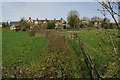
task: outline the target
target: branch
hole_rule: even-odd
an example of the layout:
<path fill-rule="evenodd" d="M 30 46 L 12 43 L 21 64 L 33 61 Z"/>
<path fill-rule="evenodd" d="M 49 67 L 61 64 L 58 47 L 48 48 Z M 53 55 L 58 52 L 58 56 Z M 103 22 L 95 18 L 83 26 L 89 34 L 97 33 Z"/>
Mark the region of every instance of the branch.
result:
<path fill-rule="evenodd" d="M 113 13 L 113 10 L 111 6 L 111 8 L 109 7 L 108 6 L 103 0 L 103 2 L 99 2 L 99 0 L 98 1 L 105 9 L 106 7 L 106 10 L 110 13 L 116 24 L 119 29 L 119 25 Z M 110 4 L 110 3 L 109 2 L 109 4 Z"/>
<path fill-rule="evenodd" d="M 112 54 L 110 55 L 115 56 L 111 53 L 113 52 L 109 52 L 104 49 L 100 43 L 97 43 L 102 50 L 108 54 Z"/>
<path fill-rule="evenodd" d="M 115 14 L 119 16 L 120 18 L 120 15 L 114 11 L 112 7 L 111 8 L 111 4 L 112 3 L 108 2 L 109 6 L 108 8 L 111 10 L 112 14 Z"/>
<path fill-rule="evenodd" d="M 99 34 L 96 33 L 98 37 L 99 37 L 103 44 L 104 43 L 106 45 L 111 46 L 112 46 L 112 45 L 105 42 L 99 35 Z"/>
<path fill-rule="evenodd" d="M 117 37 L 120 38 L 120 35 L 118 35 L 114 33 L 110 32 L 112 31 L 107 31 L 108 33 L 109 34 Z M 101 31 L 97 29 L 97 31 L 101 33 Z"/>
<path fill-rule="evenodd" d="M 112 54 L 112 52 L 107 52 L 102 46 L 102 44 L 101 46 L 98 42 L 98 44 L 103 51 L 109 54 L 113 57 L 116 58 L 120 63 L 120 58 L 119 57 Z"/>
<path fill-rule="evenodd" d="M 117 51 L 112 39 L 111 35 L 110 34 L 110 39 L 113 47 L 116 55 L 118 55 Z"/>
<path fill-rule="evenodd" d="M 120 38 L 120 35 L 116 35 L 116 34 L 109 31 L 108 30 L 108 34 L 113 35 L 119 38 Z"/>
<path fill-rule="evenodd" d="M 99 37 L 103 44 L 104 43 L 106 45 L 111 46 L 113 45 L 109 44 L 102 39 L 99 35 L 100 34 L 96 33 L 98 37 Z M 103 33 L 99 30 L 96 30 L 101 33 Z M 106 38 L 102 35 L 104 39 Z"/>

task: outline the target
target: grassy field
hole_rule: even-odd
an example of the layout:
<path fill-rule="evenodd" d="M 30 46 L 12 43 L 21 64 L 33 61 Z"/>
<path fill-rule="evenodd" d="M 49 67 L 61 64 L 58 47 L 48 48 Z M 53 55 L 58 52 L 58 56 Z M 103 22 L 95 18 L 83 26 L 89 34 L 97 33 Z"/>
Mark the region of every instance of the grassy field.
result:
<path fill-rule="evenodd" d="M 28 32 L 17 32 L 6 30 L 4 30 L 2 34 L 2 59 L 3 73 L 3 77 L 6 78 L 15 78 L 13 77 L 21 78 L 25 77 L 29 78 L 40 78 L 38 77 L 48 78 L 52 77 L 56 78 L 67 77 L 78 78 L 82 78 L 81 74 L 80 74 L 78 69 L 78 65 L 76 61 L 76 55 L 75 57 L 71 51 L 67 48 L 68 46 L 63 35 L 58 34 L 60 33 L 54 32 L 50 32 L 47 38 L 46 37 L 36 36 L 30 36 L 26 33 Z"/>
<path fill-rule="evenodd" d="M 2 37 L 2 54 L 3 52 L 2 57 L 3 67 L 11 64 L 20 60 L 28 62 L 35 61 L 37 62 L 37 60 L 40 60 L 40 57 L 39 57 L 44 49 L 45 49 L 46 41 L 46 39 L 42 37 L 31 37 L 26 34 L 26 32 L 3 32 Z M 19 64 L 22 66 L 24 65 Z"/>
<path fill-rule="evenodd" d="M 78 61 L 79 65 L 76 65 L 76 67 L 80 66 L 81 68 L 82 74 L 83 72 L 83 77 L 86 78 L 90 78 L 89 71 L 89 69 L 88 69 L 86 64 L 82 53 L 80 47 L 78 43 L 67 37 L 66 37 L 68 41 L 69 47 L 72 53 L 73 53 L 72 56 L 73 54 L 75 59 L 76 59 L 78 55 Z M 76 51 L 76 55 L 75 53 Z M 77 63 L 77 60 L 76 61 Z"/>
<path fill-rule="evenodd" d="M 88 50 L 89 53 L 92 59 L 96 65 L 102 77 L 112 77 L 112 78 L 120 76 L 118 74 L 119 67 L 118 66 L 118 61 L 113 57 L 105 52 L 99 47 L 97 43 L 100 43 L 106 50 L 111 51 L 113 52 L 112 47 L 109 47 L 103 44 L 102 43 L 100 39 L 96 35 L 97 31 L 96 30 L 92 30 L 72 31 L 68 31 L 62 32 L 65 34 L 62 34 L 54 30 L 48 30 L 48 32 L 47 37 L 37 36 L 29 36 L 27 32 L 19 32 L 9 31 L 9 29 L 3 29 L 2 36 L 2 59 L 3 73 L 3 77 L 6 78 L 15 78 L 13 77 L 22 78 L 42 78 L 65 78 L 63 77 L 70 78 L 90 78 L 89 70 L 88 69 L 83 56 L 80 46 L 77 42 L 74 41 L 70 38 L 68 36 L 69 33 L 77 33 L 78 35 L 81 39 L 85 46 L 86 50 Z M 119 31 L 115 30 L 111 30 L 112 32 L 116 33 Z M 109 38 L 108 35 L 103 34 L 107 38 Z M 116 41 L 118 40 L 116 38 L 112 38 Z M 118 44 L 116 43 L 115 43 L 116 45 Z"/>
<path fill-rule="evenodd" d="M 0 68 L 2 65 L 2 29 L 0 27 Z M 1 78 L 1 73 L 0 75 Z M 1 72 L 1 68 L 0 71 Z"/>
<path fill-rule="evenodd" d="M 95 30 L 89 30 L 91 31 L 85 30 L 81 30 L 83 31 L 68 31 L 64 33 L 77 33 L 78 35 L 81 39 L 85 46 L 86 50 L 88 50 L 89 53 L 97 67 L 102 77 L 116 77 L 117 74 L 117 78 L 119 76 L 117 72 L 119 70 L 118 61 L 113 57 L 109 54 L 108 54 L 99 47 L 98 43 L 100 43 L 103 47 L 105 49 L 110 52 L 113 52 L 115 54 L 113 50 L 112 51 L 113 47 L 111 47 L 104 45 L 100 39 L 100 38 L 95 34 L 99 32 Z M 117 39 L 114 37 L 113 37 L 115 45 L 117 45 L 118 37 Z M 109 30 L 112 32 L 118 34 L 118 30 Z M 106 42 L 109 38 L 109 36 L 105 34 L 103 34 L 106 38 L 107 39 Z M 104 29 L 103 31 L 105 31 Z M 78 53 L 80 53 L 79 51 Z"/>

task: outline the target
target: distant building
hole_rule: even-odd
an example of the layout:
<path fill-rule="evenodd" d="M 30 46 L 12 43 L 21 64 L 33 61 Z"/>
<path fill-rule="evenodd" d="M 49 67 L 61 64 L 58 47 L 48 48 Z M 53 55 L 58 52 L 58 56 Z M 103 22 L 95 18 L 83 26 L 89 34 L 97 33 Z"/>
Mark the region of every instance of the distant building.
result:
<path fill-rule="evenodd" d="M 30 25 L 31 26 L 35 26 L 44 24 L 48 22 L 53 21 L 57 27 L 58 23 L 59 24 L 63 25 L 66 24 L 66 21 L 62 19 L 64 18 L 59 19 L 61 20 L 56 20 L 54 17 L 54 20 L 48 20 L 47 18 L 44 20 L 39 20 L 37 17 L 36 20 L 32 20 L 30 16 L 29 19 L 27 21 Z"/>
<path fill-rule="evenodd" d="M 101 27 L 102 23 L 102 19 L 100 20 L 96 20 L 96 23 L 95 21 L 94 26 L 99 27 Z"/>
<path fill-rule="evenodd" d="M 29 19 L 27 21 L 32 27 L 34 24 L 33 20 L 32 20 L 30 16 Z"/>
<path fill-rule="evenodd" d="M 33 20 L 30 16 L 29 19 L 27 21 L 28 25 L 29 23 L 31 27 L 41 25 L 46 23 L 52 21 L 54 22 L 56 26 L 61 25 L 66 25 L 66 21 L 62 19 L 64 18 L 59 19 L 61 20 L 56 20 L 54 17 L 54 20 L 48 20 L 47 18 L 44 20 L 39 20 L 37 17 L 36 20 Z M 15 26 L 15 27 L 19 26 L 19 21 L 11 21 L 10 24 L 10 26 Z"/>
<path fill-rule="evenodd" d="M 15 30 L 16 29 L 15 25 L 11 25 L 13 26 L 10 26 L 10 30 Z"/>
<path fill-rule="evenodd" d="M 80 20 L 80 22 L 88 24 L 86 23 L 90 23 L 86 20 Z"/>
<path fill-rule="evenodd" d="M 19 21 L 11 21 L 10 23 L 10 27 L 11 26 L 15 25 L 13 26 L 19 26 Z"/>

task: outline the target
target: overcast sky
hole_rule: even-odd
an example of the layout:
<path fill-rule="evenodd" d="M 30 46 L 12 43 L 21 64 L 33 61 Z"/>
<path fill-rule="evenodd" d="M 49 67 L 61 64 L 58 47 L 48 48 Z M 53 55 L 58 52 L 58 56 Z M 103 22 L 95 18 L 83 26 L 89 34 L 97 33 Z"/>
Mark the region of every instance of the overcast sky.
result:
<path fill-rule="evenodd" d="M 28 19 L 28 17 L 32 17 L 32 19 L 37 19 L 35 18 L 43 19 L 47 18 L 50 19 L 54 19 L 54 18 L 58 19 L 62 18 L 66 20 L 69 12 L 72 10 L 77 10 L 80 15 L 80 19 L 82 19 L 82 17 L 88 17 L 90 18 L 94 16 L 102 17 L 103 19 L 103 15 L 99 12 L 98 13 L 97 9 L 101 9 L 101 5 L 99 3 L 95 2 L 10 2 L 4 1 L 2 4 L 2 21 L 4 21 L 4 22 L 8 20 L 13 21 L 19 21 L 23 16 L 26 19 Z M 109 20 L 110 18 L 112 22 L 113 21 L 111 17 L 108 14 Z"/>

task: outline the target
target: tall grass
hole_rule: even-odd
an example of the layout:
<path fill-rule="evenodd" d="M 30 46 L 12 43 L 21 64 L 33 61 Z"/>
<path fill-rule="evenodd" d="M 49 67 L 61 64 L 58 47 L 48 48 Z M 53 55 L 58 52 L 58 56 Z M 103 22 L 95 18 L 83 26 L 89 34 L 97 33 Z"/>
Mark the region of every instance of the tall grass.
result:
<path fill-rule="evenodd" d="M 70 33 L 77 33 L 78 35 L 81 39 L 85 46 L 85 47 L 88 51 L 89 52 L 92 59 L 96 65 L 100 73 L 103 77 L 118 77 L 119 74 L 117 73 L 119 69 L 117 68 L 119 68 L 118 63 L 118 61 L 113 57 L 109 54 L 108 54 L 99 47 L 98 43 L 100 43 L 103 47 L 105 49 L 110 52 L 114 52 L 112 49 L 112 47 L 104 45 L 101 41 L 98 36 L 96 36 L 97 31 L 95 30 L 88 30 L 90 31 L 86 30 L 81 30 L 83 31 L 67 31 Z M 111 30 L 111 32 L 113 32 L 117 34 L 118 34 L 118 30 Z M 110 36 L 103 34 L 106 38 L 107 40 L 109 37 Z M 115 41 L 119 41 L 117 39 L 113 37 Z"/>
<path fill-rule="evenodd" d="M 72 55 L 74 55 L 74 59 L 76 60 L 76 64 L 77 64 L 77 56 L 79 57 L 79 61 L 80 65 L 77 65 L 76 66 L 78 69 L 78 66 L 80 66 L 83 73 L 83 76 L 86 78 L 90 78 L 89 71 L 85 62 L 85 60 L 81 51 L 80 46 L 78 43 L 67 37 L 67 38 L 71 52 L 72 52 Z M 75 50 L 77 55 L 76 56 L 74 51 Z"/>

